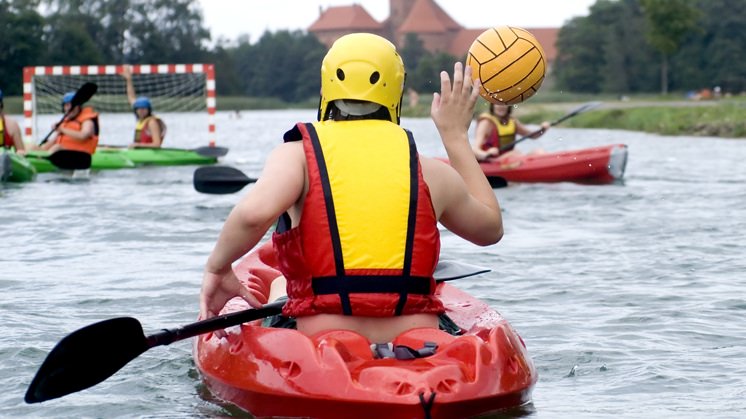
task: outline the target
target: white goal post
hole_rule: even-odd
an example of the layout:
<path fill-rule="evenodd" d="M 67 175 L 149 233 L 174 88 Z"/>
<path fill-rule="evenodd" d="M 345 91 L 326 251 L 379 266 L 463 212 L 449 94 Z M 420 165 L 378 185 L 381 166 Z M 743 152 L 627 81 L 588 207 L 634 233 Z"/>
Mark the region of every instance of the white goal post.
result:
<path fill-rule="evenodd" d="M 123 113 L 133 118 L 132 109 L 127 99 L 125 79 L 121 76 L 124 65 L 86 65 L 81 66 L 37 66 L 25 67 L 23 71 L 24 129 L 25 140 L 34 142 L 44 135 L 51 126 L 50 122 L 39 124 L 39 117 L 44 115 L 56 122 L 61 116 L 61 99 L 65 93 L 79 89 L 86 82 L 97 83 L 98 91 L 88 103 L 100 114 L 102 143 L 109 143 L 111 138 L 131 140 L 135 123 L 130 119 L 123 119 Z M 180 121 L 188 121 L 190 137 L 205 138 L 210 145 L 215 144 L 215 121 L 216 101 L 214 64 L 138 64 L 130 65 L 136 96 L 147 96 L 152 103 L 154 114 L 185 113 L 189 117 L 171 118 Z M 173 127 L 182 123 L 169 123 L 168 117 L 163 117 L 169 128 L 169 137 L 173 137 Z M 181 142 L 178 138 L 167 143 L 176 146 Z M 111 124 L 104 121 L 107 116 L 113 116 Z M 127 120 L 126 128 L 119 128 L 124 124 L 118 120 Z"/>

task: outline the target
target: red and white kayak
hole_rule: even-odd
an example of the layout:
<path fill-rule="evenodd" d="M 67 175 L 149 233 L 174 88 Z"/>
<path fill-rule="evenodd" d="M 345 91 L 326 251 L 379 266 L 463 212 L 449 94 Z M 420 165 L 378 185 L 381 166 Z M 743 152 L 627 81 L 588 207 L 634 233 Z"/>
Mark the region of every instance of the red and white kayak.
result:
<path fill-rule="evenodd" d="M 438 344 L 435 354 L 408 360 L 375 357 L 368 340 L 355 332 L 340 330 L 327 331 L 314 336 L 307 336 L 295 330 L 263 327 L 257 322 L 245 324 L 230 332 L 227 339 L 222 340 L 208 334 L 195 340 L 194 360 L 213 396 L 243 408 L 256 417 L 371 418 L 447 418 L 470 417 L 528 403 L 538 375 L 521 338 L 500 314 L 481 301 L 447 283 L 438 283 L 438 294 L 445 304 L 449 317 L 466 332 L 457 337 L 437 329 L 421 328 L 408 331 L 394 339 L 393 345 L 421 348 L 428 342 Z M 270 282 L 279 275 L 273 250 L 266 245 L 244 258 L 234 269 L 241 280 L 266 297 Z M 247 308 L 244 302 L 234 299 L 224 311 L 231 312 Z"/>
<path fill-rule="evenodd" d="M 510 182 L 572 182 L 594 184 L 608 184 L 621 179 L 624 174 L 627 158 L 627 146 L 623 143 L 569 151 L 553 152 L 544 154 L 524 155 L 499 161 L 480 162 L 481 167 L 487 177 L 500 177 Z"/>

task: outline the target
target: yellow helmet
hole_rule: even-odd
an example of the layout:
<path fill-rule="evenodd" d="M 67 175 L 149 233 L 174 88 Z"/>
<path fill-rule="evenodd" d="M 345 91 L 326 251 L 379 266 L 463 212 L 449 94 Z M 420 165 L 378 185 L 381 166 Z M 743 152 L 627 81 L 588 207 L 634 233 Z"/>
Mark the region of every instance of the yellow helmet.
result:
<path fill-rule="evenodd" d="M 390 120 L 398 125 L 405 79 L 406 75 L 403 62 L 394 45 L 383 37 L 368 33 L 354 33 L 342 37 L 336 40 L 322 61 L 321 72 L 321 94 L 318 120 L 327 119 L 330 102 L 337 100 L 352 100 L 376 103 L 388 109 Z"/>

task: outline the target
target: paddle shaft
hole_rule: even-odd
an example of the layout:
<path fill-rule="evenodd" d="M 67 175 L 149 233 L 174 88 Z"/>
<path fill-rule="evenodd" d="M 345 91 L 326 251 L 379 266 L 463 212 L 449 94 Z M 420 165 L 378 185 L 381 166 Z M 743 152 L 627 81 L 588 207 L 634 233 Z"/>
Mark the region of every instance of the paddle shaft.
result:
<path fill-rule="evenodd" d="M 599 105 L 599 102 L 593 102 L 582 105 L 569 113 L 554 121 L 550 123 L 550 126 L 554 126 L 568 119 Z M 499 152 L 503 152 L 513 147 L 517 144 L 525 140 L 533 137 L 544 132 L 544 128 L 535 131 L 512 142 L 499 147 Z"/>
<path fill-rule="evenodd" d="M 147 348 L 164 345 L 168 345 L 174 342 L 233 326 L 279 314 L 280 314 L 286 301 L 278 301 L 265 305 L 261 308 L 249 309 L 222 315 L 174 329 L 165 329 L 160 332 L 147 336 Z"/>

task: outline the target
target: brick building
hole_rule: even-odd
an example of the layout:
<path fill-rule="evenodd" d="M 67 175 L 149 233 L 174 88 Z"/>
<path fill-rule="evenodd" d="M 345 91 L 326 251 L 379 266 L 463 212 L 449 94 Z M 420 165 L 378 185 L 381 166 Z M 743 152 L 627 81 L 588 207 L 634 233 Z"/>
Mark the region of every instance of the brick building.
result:
<path fill-rule="evenodd" d="M 415 33 L 429 52 L 446 52 L 458 58 L 463 58 L 474 39 L 487 28 L 466 29 L 453 19 L 433 0 L 389 0 L 390 16 L 382 22 L 378 22 L 361 5 L 339 6 L 320 10 L 319 18 L 308 28 L 308 32 L 313 34 L 328 47 L 339 37 L 352 32 L 368 32 L 380 35 L 390 40 L 399 47 L 403 46 L 405 36 L 409 33 Z M 560 28 L 524 28 L 533 34 L 542 45 L 550 68 L 556 57 L 556 40 Z"/>

